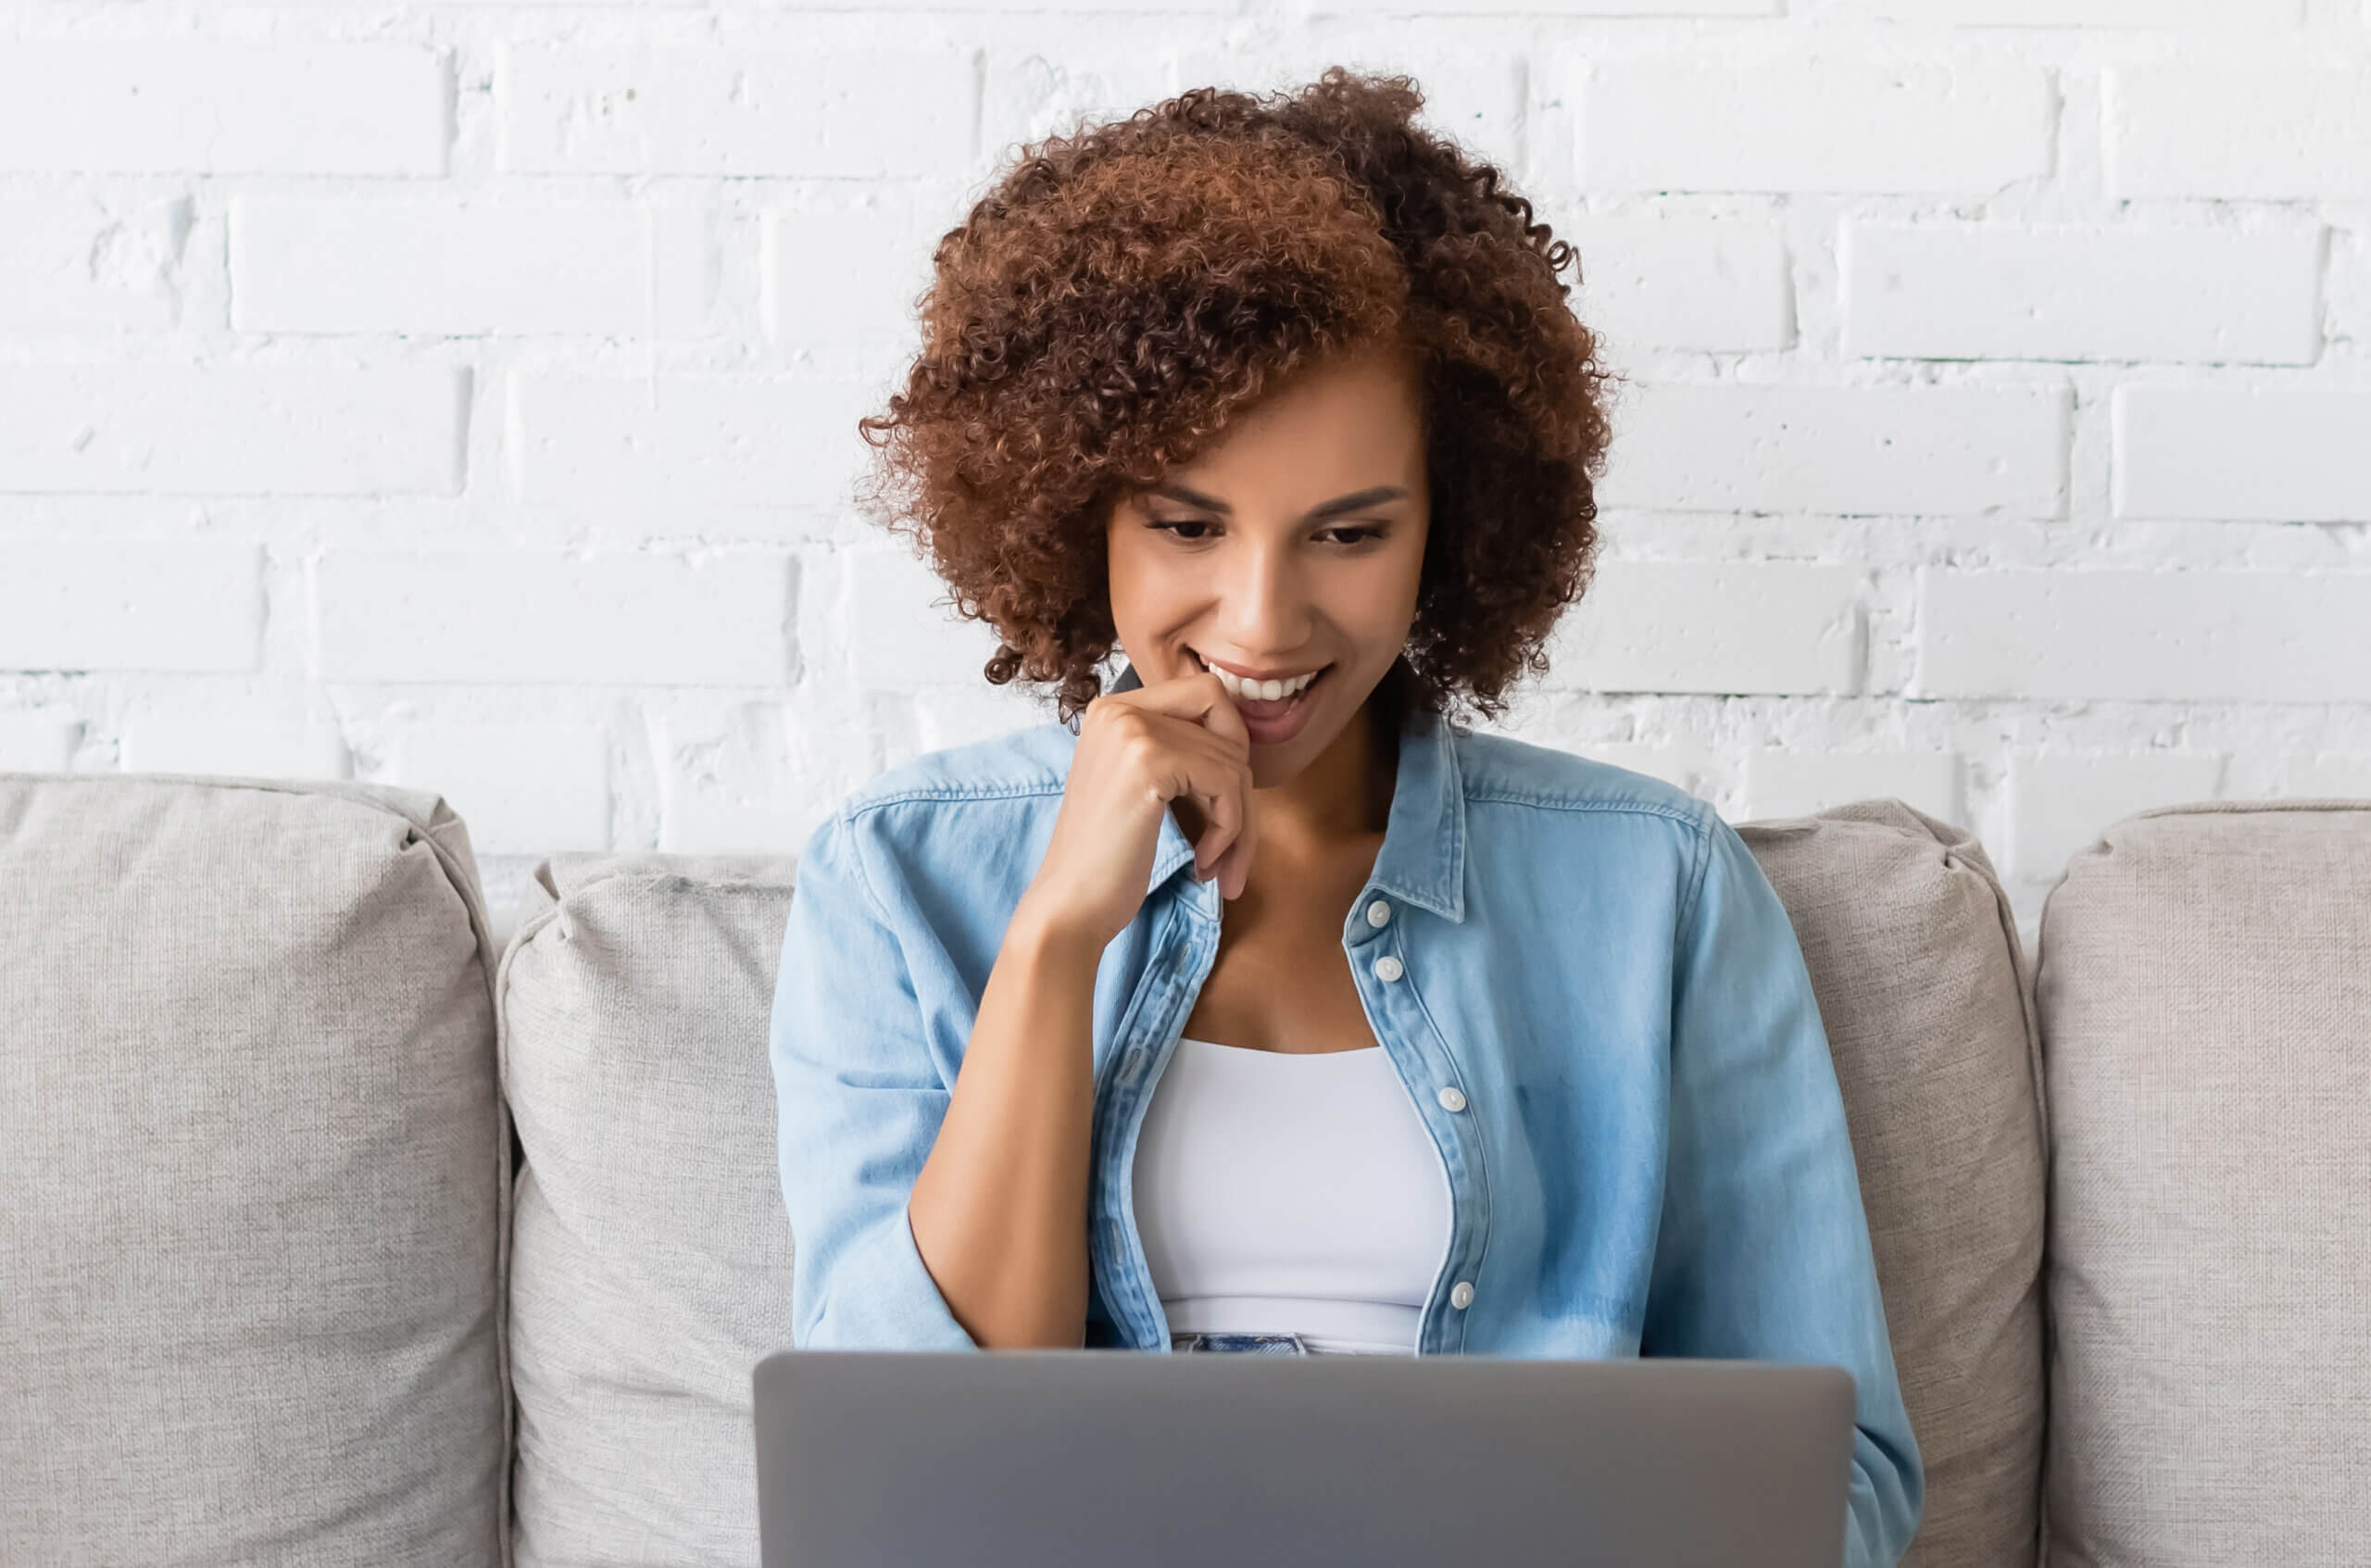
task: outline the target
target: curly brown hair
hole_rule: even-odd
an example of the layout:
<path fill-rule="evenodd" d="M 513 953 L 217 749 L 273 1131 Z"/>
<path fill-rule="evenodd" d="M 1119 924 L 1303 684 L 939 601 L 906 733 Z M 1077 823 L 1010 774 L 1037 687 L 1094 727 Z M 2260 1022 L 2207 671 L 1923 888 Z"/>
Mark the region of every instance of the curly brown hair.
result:
<path fill-rule="evenodd" d="M 1294 94 L 1195 89 L 1115 122 L 1036 143 L 935 247 L 935 280 L 920 298 L 923 343 L 887 413 L 859 421 L 863 438 L 880 449 L 859 497 L 879 521 L 916 534 L 964 617 L 990 621 L 1002 640 L 983 671 L 989 683 L 1055 683 L 1065 723 L 1103 689 L 1097 670 L 1115 645 L 1104 529 L 1114 499 L 1187 462 L 1237 413 L 1301 366 L 1333 353 L 1393 342 L 1416 353 L 1432 507 L 1413 630 L 1394 672 L 1397 698 L 1446 715 L 1461 694 L 1487 716 L 1524 671 L 1545 671 L 1544 640 L 1592 576 L 1598 536 L 1594 486 L 1611 434 L 1596 339 L 1567 307 L 1561 271 L 1578 258 L 1492 167 L 1411 123 L 1424 98 L 1408 76 L 1370 77 L 1336 67 Z"/>

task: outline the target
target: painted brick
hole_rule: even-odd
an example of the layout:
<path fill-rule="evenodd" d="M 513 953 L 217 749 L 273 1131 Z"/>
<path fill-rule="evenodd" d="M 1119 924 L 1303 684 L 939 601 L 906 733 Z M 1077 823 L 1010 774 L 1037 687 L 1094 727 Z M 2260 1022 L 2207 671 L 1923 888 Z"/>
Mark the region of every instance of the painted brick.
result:
<path fill-rule="evenodd" d="M 1018 682 L 998 688 L 975 680 L 971 685 L 917 686 L 897 696 L 912 719 L 912 734 L 919 749 L 934 749 L 961 745 L 1023 727 L 1055 721 L 1055 700 L 1049 689 L 1043 696 Z"/>
<path fill-rule="evenodd" d="M 1777 227 L 1770 222 L 1730 219 L 1583 219 L 1553 225 L 1578 251 L 1582 283 L 1572 297 L 1575 313 L 1603 336 L 1606 351 L 1618 359 L 1629 346 L 1727 351 L 1777 350 L 1788 346 L 1794 333 L 1788 257 Z"/>
<path fill-rule="evenodd" d="M 788 557 L 767 552 L 721 552 L 691 558 L 639 552 L 424 551 L 336 549 L 316 562 L 313 583 L 317 660 L 322 676 L 332 680 L 552 684 L 781 685 L 789 679 L 794 574 Z"/>
<path fill-rule="evenodd" d="M 263 613 L 262 551 L 253 545 L 176 540 L 89 541 L 0 539 L 0 671 L 251 671 L 260 660 Z"/>
<path fill-rule="evenodd" d="M 2124 67 L 2108 71 L 2105 83 L 2107 165 L 2111 193 L 2118 197 L 2186 196 L 2314 201 L 2371 195 L 2371 66 L 2322 65 L 2308 57 Z"/>
<path fill-rule="evenodd" d="M 1122 42 L 1115 47 L 1091 37 L 1064 41 L 1061 47 L 989 46 L 982 56 L 979 149 L 989 162 L 1002 167 L 1018 157 L 1021 147 L 1053 134 L 1069 134 L 1079 123 L 1096 123 L 1122 117 L 1138 107 L 1165 100 L 1186 86 L 1237 83 L 1244 63 L 1239 54 L 1214 69 L 1206 56 L 1181 69 L 1174 51 L 1157 44 Z"/>
<path fill-rule="evenodd" d="M 651 225 L 646 212 L 633 205 L 361 200 L 249 196 L 234 202 L 230 220 L 233 327 L 241 331 L 286 332 L 556 333 L 621 336 L 649 335 Z"/>
<path fill-rule="evenodd" d="M 1384 54 L 1386 65 L 1415 77 L 1425 100 L 1418 122 L 1475 156 L 1511 171 L 1518 165 L 1526 105 L 1527 49 L 1519 43 L 1479 28 L 1432 31 L 1419 50 L 1402 46 Z M 1248 64 L 1241 50 L 1216 42 L 1181 54 L 1177 64 L 1181 84 L 1218 82 L 1261 91 L 1312 82 L 1341 56 L 1339 50 L 1305 44 Z M 1409 53 L 1421 53 L 1420 61 L 1405 59 Z M 1353 53 L 1374 58 L 1374 51 L 1358 50 Z"/>
<path fill-rule="evenodd" d="M 30 713 L 0 713 L 0 772 L 62 772 L 69 770 L 82 736 L 82 721 L 69 713 L 36 709 Z"/>
<path fill-rule="evenodd" d="M 1982 192 L 2048 175 L 2052 165 L 2053 90 L 2047 71 L 2028 65 L 1810 57 L 1797 60 L 1681 58 L 1605 62 L 1583 90 L 1582 165 L 1589 190 L 1731 190 L 1782 192 Z"/>
<path fill-rule="evenodd" d="M 919 342 L 918 297 L 931 283 L 936 231 L 911 205 L 885 203 L 866 208 L 775 210 L 766 215 L 763 232 L 764 326 L 769 337 L 792 348 Z"/>
<path fill-rule="evenodd" d="M 396 365 L 363 370 L 303 365 L 79 364 L 0 365 L 0 491 L 269 495 L 454 494 L 460 488 L 470 371 L 458 367 Z"/>
<path fill-rule="evenodd" d="M 1809 750 L 1789 746 L 1750 747 L 1745 757 L 1745 794 L 1750 814 L 1763 818 L 1806 816 L 1837 805 L 1872 798 L 1895 798 L 1946 821 L 1958 821 L 1963 811 L 1958 791 L 1960 757 L 1941 750 Z"/>
<path fill-rule="evenodd" d="M 2371 801 L 2371 751 L 2352 754 L 2328 753 L 2289 759 L 2284 769 L 2283 787 L 2278 794 L 2289 798 L 2343 798 Z"/>
<path fill-rule="evenodd" d="M 499 166 L 506 170 L 869 178 L 938 174 L 969 163 L 979 95 L 975 55 L 963 47 L 798 52 L 748 48 L 627 48 L 507 44 L 499 49 L 497 75 Z"/>
<path fill-rule="evenodd" d="M 120 764 L 126 771 L 342 780 L 349 775 L 352 763 L 343 738 L 333 724 L 259 721 L 255 717 L 179 709 L 140 714 L 126 723 L 120 745 Z"/>
<path fill-rule="evenodd" d="M 1552 633 L 1550 685 L 1600 693 L 1844 694 L 1857 690 L 1863 659 L 1860 601 L 1863 573 L 1858 567 L 1799 562 L 1670 562 L 1602 558 L 1588 591 Z"/>
<path fill-rule="evenodd" d="M 2106 828 L 2133 813 L 2161 806 L 2195 803 L 2217 797 L 2224 759 L 2216 756 L 2164 752 L 2128 754 L 2013 756 L 2009 775 L 2011 837 L 2007 864 L 2012 876 L 2055 883 L 2072 856 L 2092 845 Z"/>
<path fill-rule="evenodd" d="M 311 44 L 161 38 L 137 41 L 22 41 L 0 44 L 0 172 L 110 171 L 430 176 L 446 172 L 448 65 L 441 55 L 419 45 L 389 43 Z"/>
<path fill-rule="evenodd" d="M 2371 573 L 2324 574 L 2227 571 L 2016 569 L 1987 571 L 1921 569 L 1915 696 L 2268 703 L 2360 703 L 2371 701 L 2371 667 L 2363 629 L 2371 625 Z"/>
<path fill-rule="evenodd" d="M 612 845 L 608 741 L 598 727 L 424 722 L 404 727 L 394 737 L 388 782 L 437 793 L 463 818 L 475 852 L 501 854 L 607 850 Z"/>
<path fill-rule="evenodd" d="M 167 330 L 176 319 L 176 270 L 192 219 L 187 198 L 164 198 L 114 210 L 85 194 L 62 194 L 0 199 L 0 329 L 30 332 L 68 332 L 83 329 Z"/>
<path fill-rule="evenodd" d="M 1717 791 L 1715 783 L 1721 771 L 1719 760 L 1711 748 L 1691 738 L 1656 743 L 1586 741 L 1561 746 L 1577 754 L 1658 779 L 1706 799 Z M 1535 734 L 1537 744 L 1557 745 L 1544 734 Z"/>
<path fill-rule="evenodd" d="M 2265 32 L 2292 29 L 2303 19 L 2303 0 L 1846 0 L 1837 15 L 1919 23 L 1992 27 L 2117 28 L 2232 30 Z"/>
<path fill-rule="evenodd" d="M 2128 517 L 2305 521 L 2371 521 L 2371 392 L 2130 384 L 2117 389 L 2113 403 L 2115 513 Z"/>
<path fill-rule="evenodd" d="M 1754 17 L 1779 15 L 1783 0 L 1525 0 L 1519 9 L 1524 17 L 1604 17 L 1625 18 Z M 1516 11 L 1512 0 L 1372 0 L 1354 8 L 1347 0 L 1329 0 L 1320 8 L 1354 16 L 1369 10 L 1388 14 L 1431 16 L 1507 16 Z"/>
<path fill-rule="evenodd" d="M 1616 433 L 1599 498 L 1608 506 L 1721 511 L 1927 515 L 2060 515 L 2064 503 L 2070 399 L 2062 388 L 1960 385 L 1844 387 L 1663 383 L 1645 387 L 1616 416 Z"/>
<path fill-rule="evenodd" d="M 871 687 L 888 688 L 933 684 L 982 684 L 981 668 L 997 646 L 997 633 L 983 622 L 962 620 L 945 600 L 951 595 L 946 583 L 901 544 L 887 548 L 842 551 L 834 558 L 845 583 L 845 624 L 849 636 L 836 647 L 809 646 L 806 657 L 818 669 L 833 669 L 848 661 L 847 677 Z M 897 628 L 894 637 L 868 634 L 890 627 Z"/>
<path fill-rule="evenodd" d="M 534 502 L 621 503 L 679 510 L 692 505 L 726 504 L 837 508 L 852 505 L 852 485 L 870 456 L 855 422 L 885 403 L 885 389 L 845 379 L 664 375 L 654 378 L 554 374 L 513 376 L 510 405 L 514 492 Z"/>
<path fill-rule="evenodd" d="M 2013 228 L 2003 225 L 1850 222 L 1841 240 L 1846 351 L 1852 354 L 1917 358 L 2311 363 L 2321 350 L 2320 279 L 2323 234 L 2319 224 L 2246 228 L 2089 225 Z"/>
<path fill-rule="evenodd" d="M 2359 532 L 2370 518 L 2369 4 L 2326 0 L 1318 0 L 1315 7 L 1183 0 L 1158 15 L 1100 0 L 909 0 L 718 6 L 691 0 L 390 0 L 376 7 L 162 7 L 54 0 L 0 43 L 0 765 L 420 772 L 470 813 L 496 915 L 555 842 L 721 853 L 787 849 L 850 788 L 897 760 L 1051 717 L 1032 696 L 978 680 L 994 635 L 938 604 L 946 586 L 849 506 L 868 452 L 853 429 L 903 373 L 934 241 L 960 220 L 1010 144 L 1155 103 L 1186 85 L 1291 86 L 1337 59 L 1415 72 L 1431 125 L 1502 164 L 1583 263 L 1570 297 L 1622 380 L 1605 499 L 1612 561 L 1561 633 L 1556 669 L 1498 727 L 1679 782 L 1736 819 L 1888 794 L 1928 807 L 1946 777 L 2004 851 L 2013 825 L 2011 748 L 2211 770 L 2105 800 L 2345 793 L 2370 752 Z M 2062 852 L 2103 816 L 2075 786 Z M 2041 888 L 2015 883 L 2028 936 Z"/>
<path fill-rule="evenodd" d="M 813 826 L 837 804 L 828 792 L 842 783 L 835 773 L 825 788 L 809 788 L 793 739 L 797 731 L 796 717 L 780 703 L 750 703 L 702 717 L 669 713 L 653 725 L 659 756 L 659 847 L 666 852 L 689 854 L 796 853 Z"/>

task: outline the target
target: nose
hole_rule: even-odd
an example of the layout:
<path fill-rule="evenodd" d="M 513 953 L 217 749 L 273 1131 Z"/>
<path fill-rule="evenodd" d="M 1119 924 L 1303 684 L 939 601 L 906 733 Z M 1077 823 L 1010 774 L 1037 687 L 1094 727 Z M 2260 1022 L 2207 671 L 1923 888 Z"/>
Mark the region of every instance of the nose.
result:
<path fill-rule="evenodd" d="M 1258 659 L 1284 654 L 1308 644 L 1308 619 L 1305 589 L 1289 547 L 1258 542 L 1236 553 L 1222 585 L 1221 626 L 1230 646 L 1243 657 Z"/>

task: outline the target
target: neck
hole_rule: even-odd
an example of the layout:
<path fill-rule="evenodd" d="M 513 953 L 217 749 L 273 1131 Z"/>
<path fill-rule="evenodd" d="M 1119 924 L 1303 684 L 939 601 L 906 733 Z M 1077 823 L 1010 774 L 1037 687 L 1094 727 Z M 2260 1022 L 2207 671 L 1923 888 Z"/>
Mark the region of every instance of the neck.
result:
<path fill-rule="evenodd" d="M 1263 851 L 1273 847 L 1286 861 L 1306 861 L 1349 843 L 1382 834 L 1387 822 L 1396 784 L 1399 740 L 1398 716 L 1389 693 L 1379 688 L 1323 752 L 1290 779 L 1254 793 Z"/>

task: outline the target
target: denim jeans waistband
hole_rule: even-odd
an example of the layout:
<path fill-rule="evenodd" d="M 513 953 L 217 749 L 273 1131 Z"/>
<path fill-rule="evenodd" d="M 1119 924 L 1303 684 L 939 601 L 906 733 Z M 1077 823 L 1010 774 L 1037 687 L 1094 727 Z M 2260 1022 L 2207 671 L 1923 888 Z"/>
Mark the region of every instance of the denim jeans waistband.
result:
<path fill-rule="evenodd" d="M 1221 1352 L 1301 1355 L 1311 1354 L 1299 1335 L 1289 1333 L 1188 1333 L 1173 1336 L 1173 1352 Z"/>

